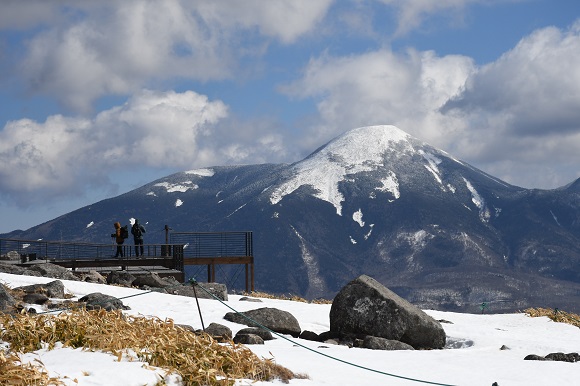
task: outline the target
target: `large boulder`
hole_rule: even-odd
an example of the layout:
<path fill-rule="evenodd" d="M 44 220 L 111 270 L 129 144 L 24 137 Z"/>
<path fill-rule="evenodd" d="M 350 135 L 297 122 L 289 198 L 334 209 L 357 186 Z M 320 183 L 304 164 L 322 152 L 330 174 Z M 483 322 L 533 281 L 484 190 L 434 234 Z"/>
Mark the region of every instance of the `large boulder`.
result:
<path fill-rule="evenodd" d="M 369 335 L 407 343 L 416 349 L 443 348 L 446 340 L 446 335 L 440 323 L 417 307 L 403 299 L 369 276 L 362 275 L 348 284 L 334 297 L 330 313 L 330 330 L 341 335 L 354 334 Z"/>
<path fill-rule="evenodd" d="M 227 320 L 235 323 L 244 324 L 250 327 L 259 327 L 261 325 L 275 332 L 282 334 L 288 334 L 294 337 L 299 337 L 301 330 L 301 328 L 296 318 L 290 313 L 286 311 L 273 308 L 266 307 L 241 313 L 229 312 L 223 317 Z"/>

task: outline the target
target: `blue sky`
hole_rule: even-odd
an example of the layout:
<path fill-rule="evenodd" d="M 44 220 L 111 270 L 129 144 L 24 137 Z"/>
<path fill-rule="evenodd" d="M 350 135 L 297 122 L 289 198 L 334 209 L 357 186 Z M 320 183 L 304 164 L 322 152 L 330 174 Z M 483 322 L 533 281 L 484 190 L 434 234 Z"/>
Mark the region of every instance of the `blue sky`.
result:
<path fill-rule="evenodd" d="M 393 124 L 412 135 L 510 183 L 527 188 L 557 189 L 580 176 L 580 2 L 573 0 L 347 0 L 145 1 L 3 0 L 0 23 L 0 232 L 32 227 L 83 206 L 125 192 L 174 172 L 213 165 L 295 162 L 346 130 L 374 124 Z"/>

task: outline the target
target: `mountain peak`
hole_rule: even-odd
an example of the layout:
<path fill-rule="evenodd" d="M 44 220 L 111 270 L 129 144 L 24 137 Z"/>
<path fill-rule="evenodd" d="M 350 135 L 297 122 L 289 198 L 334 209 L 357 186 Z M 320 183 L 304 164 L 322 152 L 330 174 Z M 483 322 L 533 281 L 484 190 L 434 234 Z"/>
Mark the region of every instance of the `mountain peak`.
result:
<path fill-rule="evenodd" d="M 334 162 L 339 162 L 347 166 L 352 166 L 371 163 L 381 163 L 383 153 L 395 144 L 403 143 L 405 148 L 410 148 L 408 141 L 413 138 L 407 133 L 393 125 L 380 125 L 363 127 L 350 130 L 332 140 L 312 154 L 309 158 L 314 157 L 314 158 L 331 160 Z"/>
<path fill-rule="evenodd" d="M 290 194 L 303 185 L 311 185 L 317 192 L 316 197 L 329 202 L 335 206 L 337 214 L 341 215 L 344 198 L 338 187 L 339 182 L 345 180 L 346 176 L 361 172 L 374 170 L 384 166 L 384 153 L 397 147 L 398 151 L 414 151 L 410 141 L 415 139 L 405 132 L 394 126 L 388 125 L 363 127 L 350 130 L 335 138 L 303 160 L 294 165 L 293 175 L 286 181 L 274 189 L 270 196 L 271 203 L 276 204 L 286 195 Z"/>

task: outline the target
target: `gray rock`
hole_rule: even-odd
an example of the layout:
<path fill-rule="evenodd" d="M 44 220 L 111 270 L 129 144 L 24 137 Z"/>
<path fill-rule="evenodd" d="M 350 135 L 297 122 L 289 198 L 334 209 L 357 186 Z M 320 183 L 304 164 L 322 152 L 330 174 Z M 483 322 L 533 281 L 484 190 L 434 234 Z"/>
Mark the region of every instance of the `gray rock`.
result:
<path fill-rule="evenodd" d="M 47 297 L 52 298 L 65 299 L 65 288 L 63 283 L 59 279 L 51 282 L 43 284 L 37 284 L 26 286 L 18 287 L 14 289 L 21 290 L 28 294 L 39 293 L 45 294 Z"/>
<path fill-rule="evenodd" d="M 106 278 L 103 276 L 98 272 L 94 270 L 92 270 L 87 273 L 82 273 L 80 276 L 80 280 L 86 282 L 102 284 L 106 284 Z"/>
<path fill-rule="evenodd" d="M 340 334 L 334 331 L 326 331 L 319 334 L 319 338 L 321 342 L 323 342 L 329 340 L 337 340 L 337 342 L 340 338 Z"/>
<path fill-rule="evenodd" d="M 42 275 L 38 272 L 32 271 L 30 271 L 24 268 L 4 261 L 0 261 L 0 272 L 18 275 L 40 276 Z"/>
<path fill-rule="evenodd" d="M 39 293 L 29 293 L 23 296 L 23 302 L 30 304 L 35 304 L 42 305 L 48 302 L 49 300 L 49 296 L 48 298 L 45 294 Z"/>
<path fill-rule="evenodd" d="M 140 287 L 146 286 L 150 287 L 163 288 L 170 286 L 170 283 L 165 280 L 159 276 L 156 272 L 148 272 L 150 273 L 136 275 L 135 279 L 132 283 L 133 286 Z"/>
<path fill-rule="evenodd" d="M 320 342 L 320 336 L 312 331 L 311 331 L 306 330 L 302 331 L 299 337 L 299 338 L 307 340 Z"/>
<path fill-rule="evenodd" d="M 233 335 L 231 330 L 229 327 L 216 323 L 212 323 L 207 327 L 206 327 L 204 331 L 215 339 L 220 342 L 227 341 L 231 340 Z"/>
<path fill-rule="evenodd" d="M 195 290 L 191 285 L 186 285 L 174 286 L 167 288 L 168 292 L 177 295 L 192 297 L 198 296 L 196 298 L 207 299 L 213 299 L 218 298 L 219 300 L 228 301 L 227 288 L 224 284 L 216 283 L 203 283 L 197 282 L 197 286 Z"/>
<path fill-rule="evenodd" d="M 236 334 L 236 335 L 233 340 L 235 344 L 264 344 L 264 341 L 260 336 L 252 334 Z"/>
<path fill-rule="evenodd" d="M 266 327 L 273 331 L 283 334 L 288 334 L 294 337 L 298 337 L 300 335 L 301 329 L 297 319 L 289 312 L 273 308 L 263 308 L 252 310 L 242 313 L 229 312 L 223 317 L 227 320 L 235 323 L 244 324 L 251 327 L 259 327 L 259 325 L 251 321 L 252 320 Z M 248 320 L 246 317 L 252 319 Z"/>
<path fill-rule="evenodd" d="M 359 334 L 375 336 L 393 340 L 397 340 L 411 345 L 416 349 L 439 349 L 445 346 L 446 336 L 441 324 L 420 309 L 397 295 L 369 276 L 362 275 L 348 284 L 334 297 L 330 313 L 330 329 L 340 334 Z"/>
<path fill-rule="evenodd" d="M 100 293 L 91 293 L 79 299 L 79 302 L 85 303 L 88 310 L 103 309 L 110 311 L 118 309 L 125 310 L 129 310 L 130 308 L 122 303 L 122 301 L 112 296 Z"/>
<path fill-rule="evenodd" d="M 530 354 L 525 357 L 524 360 L 531 360 L 544 361 L 549 360 L 544 357 L 534 354 Z"/>
<path fill-rule="evenodd" d="M 106 280 L 107 284 L 115 284 L 127 287 L 131 287 L 133 282 L 137 278 L 131 274 L 126 271 L 111 271 L 107 276 Z"/>
<path fill-rule="evenodd" d="M 545 358 L 548 360 L 567 362 L 573 363 L 578 361 L 580 359 L 580 355 L 577 353 L 570 353 L 566 354 L 561 352 L 556 352 L 558 353 L 552 353 L 548 354 Z"/>
<path fill-rule="evenodd" d="M 180 282 L 173 276 L 169 275 L 165 277 L 163 277 L 163 279 L 168 285 L 169 286 L 180 286 L 184 284 Z"/>
<path fill-rule="evenodd" d="M 274 338 L 271 332 L 257 327 L 247 327 L 249 328 L 244 328 L 238 331 L 236 335 L 241 334 L 251 334 L 260 336 L 264 341 L 271 340 L 275 339 Z"/>
<path fill-rule="evenodd" d="M 196 290 L 199 296 L 199 292 L 204 292 L 207 296 L 207 292 L 211 293 L 214 296 L 223 301 L 228 301 L 227 287 L 225 284 L 217 283 L 202 283 L 198 282 L 198 285 L 202 287 L 202 291 Z M 209 296 L 210 299 L 214 297 Z"/>
<path fill-rule="evenodd" d="M 7 313 L 9 313 L 13 311 L 15 306 L 16 306 L 17 302 L 2 284 L 0 284 L 0 312 Z"/>
<path fill-rule="evenodd" d="M 386 339 L 380 337 L 369 336 L 365 337 L 361 346 L 363 348 L 378 350 L 414 350 L 414 348 L 410 345 L 399 341 Z"/>
<path fill-rule="evenodd" d="M 40 272 L 41 276 L 65 280 L 80 281 L 69 269 L 51 263 L 42 262 L 40 263 L 30 265 L 29 271 L 33 271 Z"/>
<path fill-rule="evenodd" d="M 256 302 L 262 302 L 262 300 L 261 299 L 245 297 L 241 297 L 239 300 L 239 301 Z"/>

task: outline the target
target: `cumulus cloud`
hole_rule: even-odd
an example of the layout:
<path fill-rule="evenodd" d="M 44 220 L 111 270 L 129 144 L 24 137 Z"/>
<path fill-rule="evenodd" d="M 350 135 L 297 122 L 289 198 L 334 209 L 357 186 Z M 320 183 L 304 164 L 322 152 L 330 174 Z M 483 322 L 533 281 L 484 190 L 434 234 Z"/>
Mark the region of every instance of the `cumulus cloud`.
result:
<path fill-rule="evenodd" d="M 246 55 L 255 55 L 261 51 L 250 47 L 260 47 L 268 39 L 276 39 L 283 43 L 293 42 L 300 36 L 307 33 L 322 19 L 332 0 L 315 1 L 249 1 L 245 2 L 200 0 L 196 1 L 103 1 L 89 3 L 65 2 L 63 7 L 52 7 L 46 18 L 32 16 L 21 10 L 29 9 L 27 4 L 22 2 L 10 2 L 16 18 L 47 26 L 31 37 L 26 49 L 24 63 L 18 69 L 29 92 L 49 94 L 59 99 L 61 103 L 78 112 L 89 112 L 95 99 L 108 94 L 126 95 L 154 82 L 167 82 L 173 79 L 216 80 L 231 78 L 239 60 Z M 239 45 L 240 36 L 251 36 L 256 29 L 261 33 Z M 6 29 L 12 24 L 0 21 Z M 58 18 L 59 24 L 50 24 Z M 62 13 L 55 15 L 57 8 Z"/>
<path fill-rule="evenodd" d="M 282 88 L 283 92 L 295 97 L 316 99 L 320 118 L 315 130 L 319 134 L 305 141 L 306 146 L 353 127 L 382 123 L 394 124 L 415 136 L 445 150 L 511 183 L 526 187 L 554 188 L 563 185 L 580 176 L 576 166 L 580 161 L 580 90 L 580 21 L 565 31 L 552 27 L 538 30 L 523 39 L 511 50 L 494 62 L 478 67 L 470 57 L 449 55 L 441 57 L 430 51 L 419 52 L 414 50 L 398 53 L 385 49 L 349 56 L 332 56 L 325 54 L 311 60 L 300 79 Z M 555 169 L 563 171 L 556 176 Z"/>
<path fill-rule="evenodd" d="M 320 136 L 339 133 L 350 128 L 383 123 L 393 124 L 426 141 L 442 144 L 440 139 L 441 131 L 451 130 L 458 124 L 453 117 L 444 117 L 437 111 L 450 98 L 459 92 L 468 76 L 474 69 L 473 61 L 469 57 L 457 56 L 437 57 L 432 51 L 422 52 L 411 50 L 399 55 L 385 48 L 377 51 L 345 57 L 334 57 L 326 55 L 311 60 L 305 70 L 303 78 L 281 89 L 291 96 L 304 98 L 309 97 L 318 99 L 318 110 L 322 119 L 317 130 Z M 312 140 L 319 141 L 319 137 Z"/>
<path fill-rule="evenodd" d="M 451 100 L 444 106 L 443 111 L 458 110 L 468 114 L 482 114 L 501 119 L 499 123 L 514 135 L 543 136 L 548 130 L 552 133 L 557 132 L 561 134 L 577 131 L 580 120 L 580 88 L 580 22 L 565 32 L 553 27 L 538 30 L 521 40 L 516 46 L 496 61 L 485 66 L 470 76 L 462 93 Z"/>
<path fill-rule="evenodd" d="M 553 177 L 556 165 L 568 170 L 570 178 L 579 176 L 576 165 L 580 162 L 580 156 L 577 150 L 580 146 L 580 49 L 580 22 L 576 22 L 572 27 L 564 31 L 551 27 L 538 30 L 523 39 L 511 50 L 494 62 L 480 68 L 467 79 L 464 90 L 445 104 L 441 110 L 443 114 L 460 116 L 470 130 L 465 132 L 455 147 L 461 148 L 474 159 L 489 164 L 492 170 L 513 181 L 525 181 L 532 186 L 553 187 L 570 182 Z M 517 168 L 510 160 L 517 160 L 521 166 Z"/>
<path fill-rule="evenodd" d="M 397 27 L 395 35 L 400 36 L 408 33 L 408 32 L 418 28 L 424 21 L 427 17 L 437 14 L 444 14 L 448 11 L 448 16 L 452 15 L 455 20 L 461 20 L 463 16 L 463 11 L 468 5 L 476 3 L 484 3 L 484 0 L 440 0 L 436 1 L 414 0 L 378 0 L 383 3 L 392 6 L 396 9 L 398 14 L 397 21 Z"/>
<path fill-rule="evenodd" d="M 269 127 L 254 127 L 253 137 L 231 135 L 232 128 L 223 126 L 228 117 L 228 108 L 222 101 L 210 101 L 207 97 L 191 91 L 180 93 L 143 90 L 131 98 L 123 105 L 101 112 L 92 119 L 67 117 L 58 115 L 48 117 L 44 123 L 25 119 L 9 122 L 0 133 L 0 191 L 23 207 L 41 196 L 46 199 L 77 194 L 88 187 L 109 183 L 107 175 L 121 165 L 124 172 L 131 172 L 145 167 L 187 169 L 197 165 L 220 165 L 230 162 L 243 163 L 247 160 L 265 158 L 281 149 L 280 138 L 269 133 Z"/>

